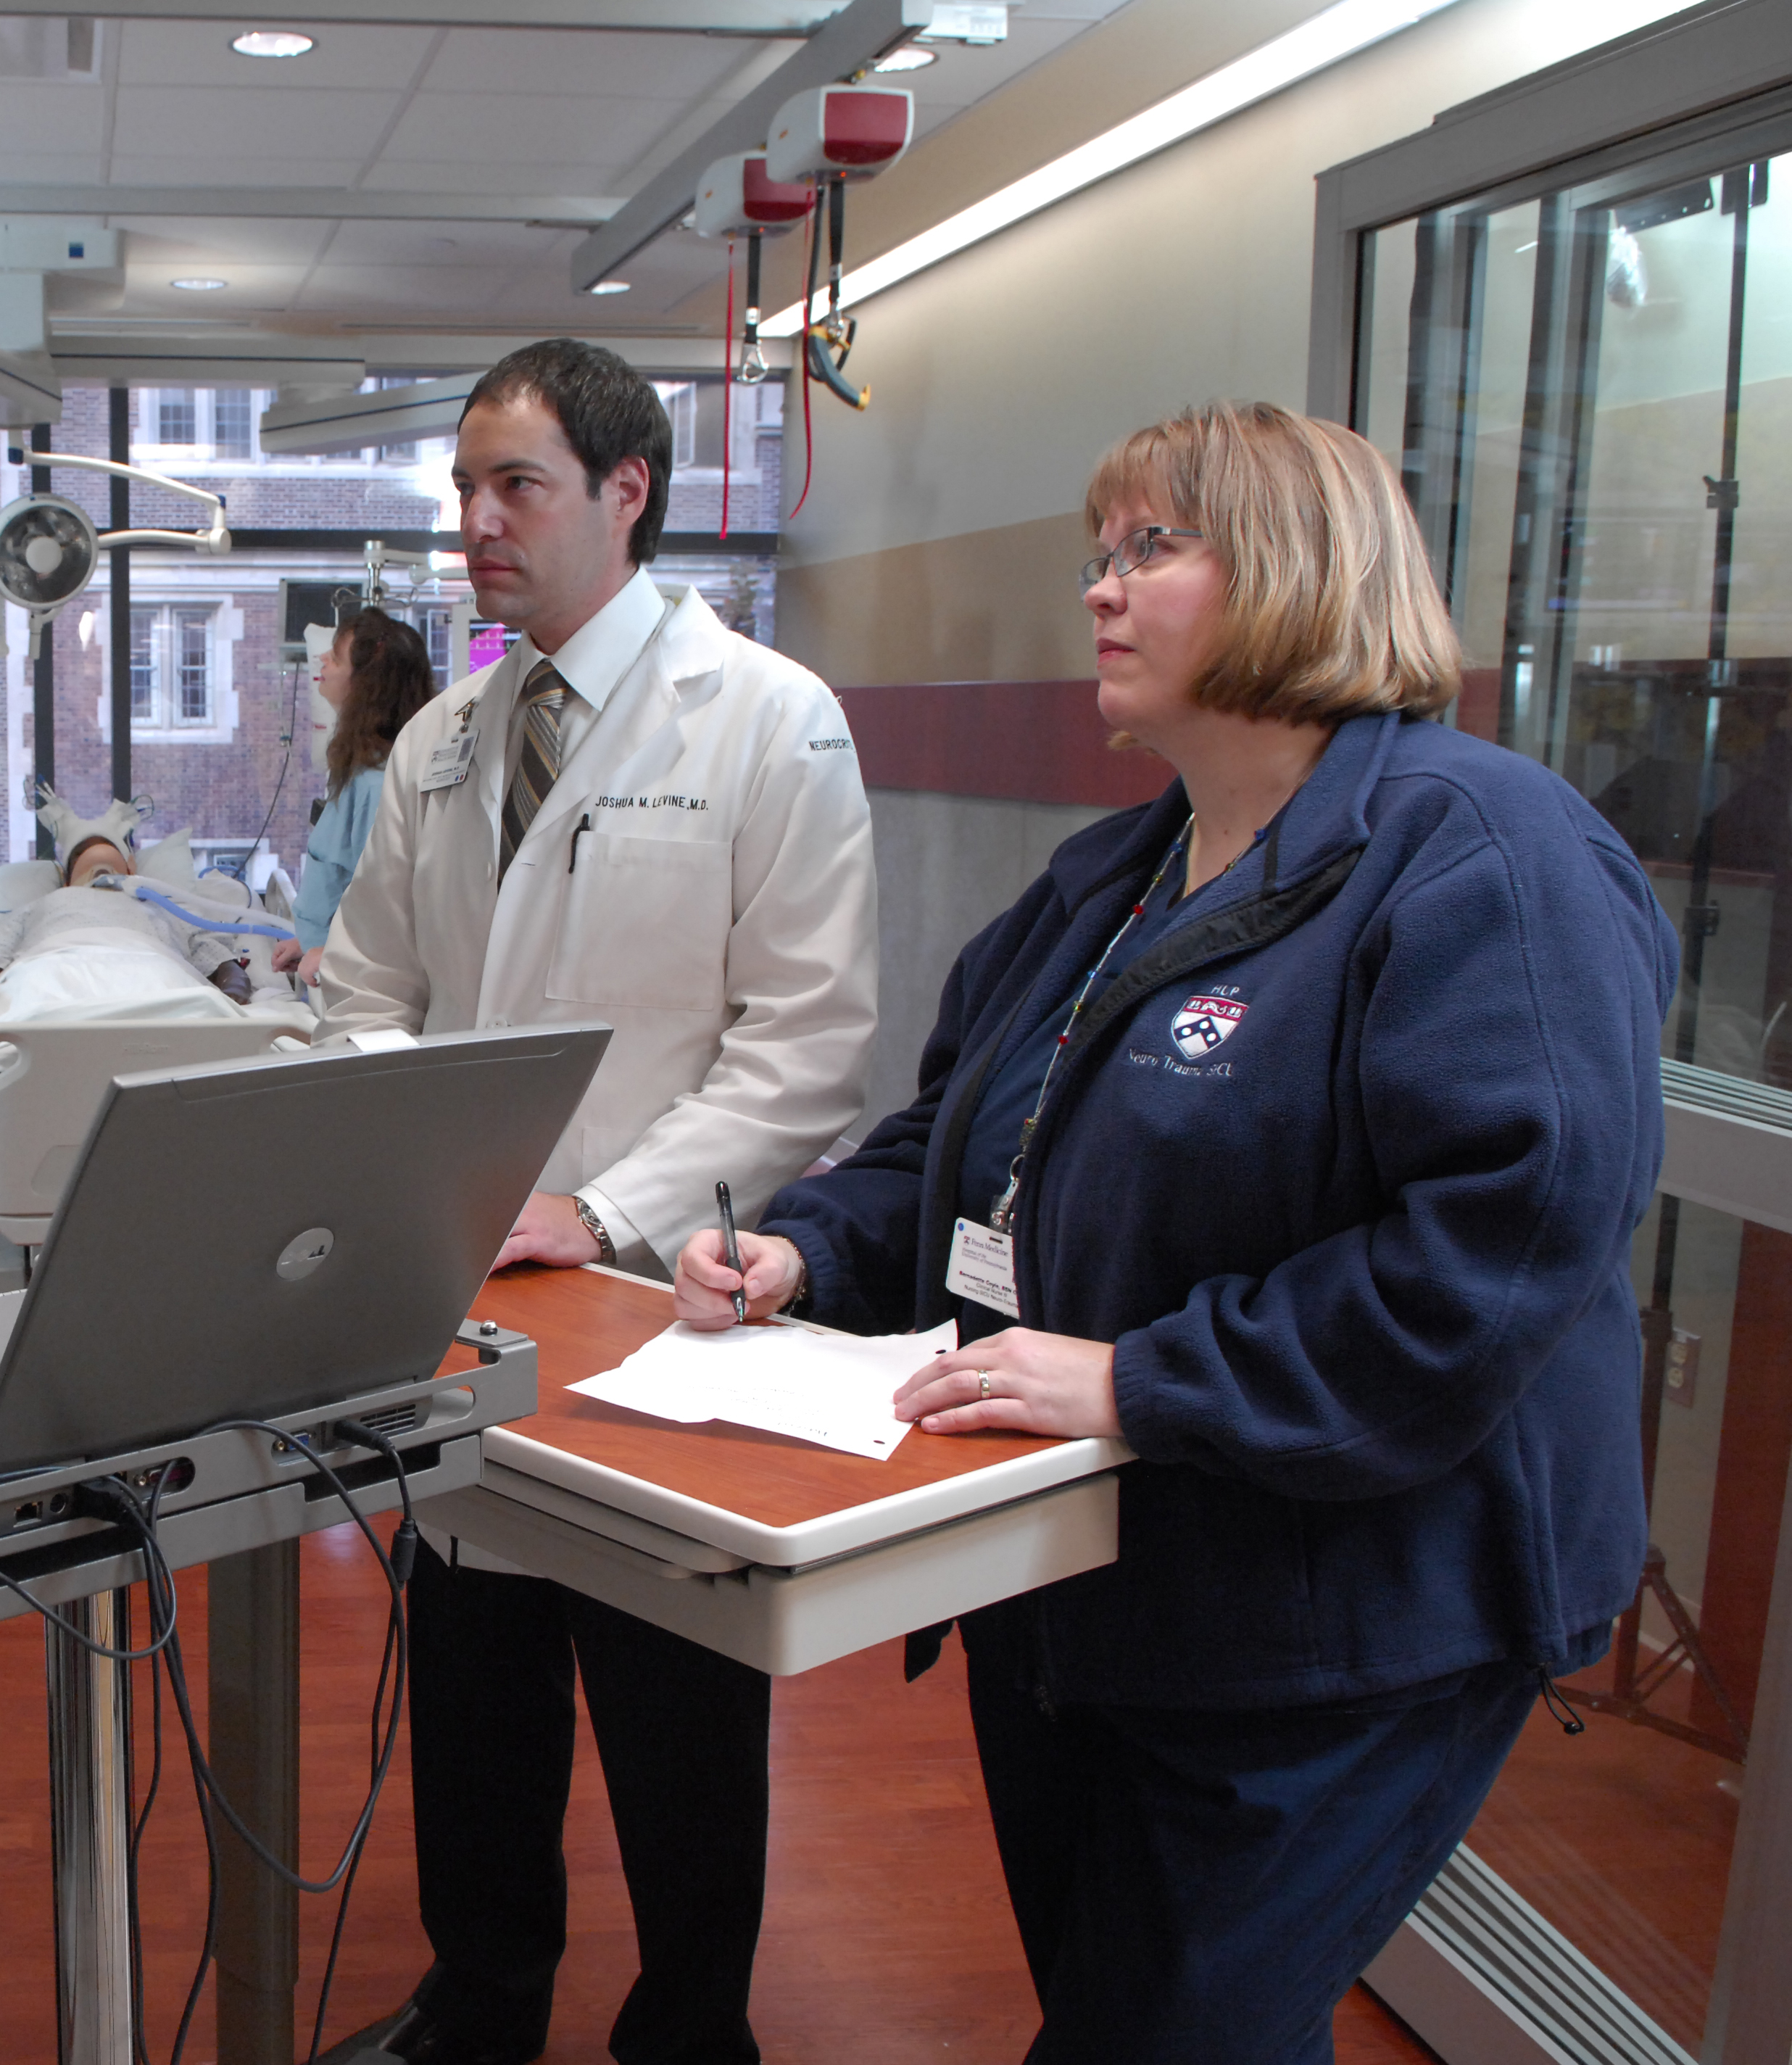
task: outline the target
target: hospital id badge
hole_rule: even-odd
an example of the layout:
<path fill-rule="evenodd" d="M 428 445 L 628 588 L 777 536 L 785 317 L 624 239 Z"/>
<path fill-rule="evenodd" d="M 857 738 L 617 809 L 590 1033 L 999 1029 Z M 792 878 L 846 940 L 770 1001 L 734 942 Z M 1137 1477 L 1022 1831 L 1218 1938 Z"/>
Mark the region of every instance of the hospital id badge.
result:
<path fill-rule="evenodd" d="M 460 785 L 470 772 L 478 733 L 474 729 L 459 733 L 431 751 L 419 785 L 422 793 Z"/>
<path fill-rule="evenodd" d="M 1019 1314 L 1014 1265 L 1014 1242 L 1011 1235 L 961 1218 L 956 1219 L 946 1279 L 947 1291 L 1018 1319 Z"/>

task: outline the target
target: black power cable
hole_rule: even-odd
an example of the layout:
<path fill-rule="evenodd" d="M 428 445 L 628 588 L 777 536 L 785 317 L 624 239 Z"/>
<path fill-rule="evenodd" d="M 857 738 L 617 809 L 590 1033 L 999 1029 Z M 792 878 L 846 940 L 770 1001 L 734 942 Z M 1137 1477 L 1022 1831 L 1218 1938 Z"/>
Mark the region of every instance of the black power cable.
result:
<path fill-rule="evenodd" d="M 289 768 L 296 734 L 297 708 L 302 671 L 301 665 L 294 664 L 293 684 L 288 724 L 284 739 L 285 750 L 282 762 L 272 798 L 261 825 L 248 849 L 235 871 L 236 879 L 246 883 L 247 871 L 255 854 L 266 834 L 276 810 Z"/>
<path fill-rule="evenodd" d="M 362 1421 L 345 1419 L 335 1424 L 337 1435 L 382 1454 L 395 1469 L 402 1505 L 402 1519 L 393 1539 L 390 1566 L 401 1586 L 407 1584 L 414 1566 L 418 1535 L 406 1472 L 399 1451 L 385 1435 Z M 370 1740 L 369 1789 L 375 1799 L 384 1775 L 378 1719 L 389 1669 L 397 1659 L 397 1674 L 394 1692 L 394 1715 L 402 1707 L 408 1654 L 408 1638 L 402 1606 L 395 1603 L 390 1613 L 373 1702 Z M 352 1892 L 367 1837 L 365 1829 L 354 1842 L 353 1859 L 343 1884 L 325 1970 L 321 1984 L 306 2065 L 317 2065 Z"/>
<path fill-rule="evenodd" d="M 244 1418 L 217 1423 L 201 1433 L 260 1432 L 301 1450 L 372 1547 L 390 1593 L 387 1629 L 370 1719 L 370 1772 L 368 1792 L 337 1865 L 323 1881 L 308 1880 L 277 1857 L 248 1829 L 219 1788 L 200 1741 L 177 1627 L 178 1597 L 174 1577 L 156 1533 L 168 1472 L 158 1473 L 147 1509 L 127 1482 L 115 1475 L 78 1485 L 72 1501 L 75 1513 L 121 1524 L 133 1536 L 143 1558 L 152 1642 L 141 1651 L 98 1643 L 0 1568 L 0 1583 L 96 1656 L 124 1665 L 151 1663 L 153 1753 L 151 1779 L 142 1808 L 134 1817 L 127 1852 L 128 1925 L 132 1959 L 131 2045 L 135 2065 L 149 2065 L 144 2025 L 141 1922 L 138 1875 L 142 1842 L 163 1775 L 160 1668 L 164 1668 L 186 1744 L 208 1856 L 207 1916 L 200 1958 L 186 1998 L 171 2055 L 171 2065 L 180 2065 L 215 1953 L 220 1905 L 216 1809 L 263 1865 L 301 1892 L 321 1893 L 342 1887 L 313 2027 L 309 2065 L 315 2065 L 354 1880 L 395 1749 L 409 1663 L 403 1588 L 414 1567 L 418 1537 L 404 1458 L 384 1433 L 353 1418 L 334 1423 L 338 1437 L 381 1454 L 394 1470 L 403 1513 L 389 1555 L 337 1472 L 300 1436 L 272 1423 Z M 389 1683 L 392 1704 L 381 1725 Z"/>

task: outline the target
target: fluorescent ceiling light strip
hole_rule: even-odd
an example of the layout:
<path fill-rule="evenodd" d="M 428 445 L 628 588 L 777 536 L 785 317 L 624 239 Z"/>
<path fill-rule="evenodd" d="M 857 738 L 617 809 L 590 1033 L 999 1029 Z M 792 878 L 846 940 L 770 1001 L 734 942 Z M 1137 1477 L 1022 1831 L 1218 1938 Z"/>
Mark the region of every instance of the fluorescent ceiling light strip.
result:
<path fill-rule="evenodd" d="M 1338 3 L 1106 132 L 845 275 L 841 289 L 844 305 L 862 301 L 1073 193 L 1438 12 L 1454 0 L 1338 0 Z M 792 304 L 761 324 L 762 336 L 793 337 L 802 325 L 801 304 Z"/>

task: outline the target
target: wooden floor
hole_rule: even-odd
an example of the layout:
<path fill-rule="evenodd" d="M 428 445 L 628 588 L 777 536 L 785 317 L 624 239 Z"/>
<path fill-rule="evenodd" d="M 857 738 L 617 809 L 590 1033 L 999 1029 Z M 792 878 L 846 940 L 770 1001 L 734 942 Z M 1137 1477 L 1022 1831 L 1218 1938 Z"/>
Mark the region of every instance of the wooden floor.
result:
<path fill-rule="evenodd" d="M 753 2000 L 753 2022 L 769 2065 L 1019 2064 L 1037 2019 L 982 1798 L 955 1644 L 934 1673 L 905 1688 L 894 1644 L 779 1683 L 774 1699 L 772 1877 Z M 41 1633 L 34 1618 L 0 1622 L 0 1924 L 6 1946 L 0 2065 L 51 2065 L 55 2052 Z M 304 1866 L 327 1869 L 365 1782 L 368 1706 L 377 1661 L 384 1594 L 357 1537 L 345 1527 L 312 1537 L 304 1546 Z M 573 1934 L 557 1998 L 549 2065 L 594 2065 L 606 2056 L 604 2035 L 633 1974 L 633 1935 L 589 1739 L 582 1744 L 568 1824 Z M 410 1864 L 408 1776 L 401 1764 L 387 1792 L 360 1877 L 329 2015 L 326 2045 L 398 2004 L 427 1962 Z M 204 1919 L 204 1865 L 186 1768 L 171 1728 L 167 1785 L 145 1849 L 143 1902 L 151 2057 L 165 2060 Z M 1401 2065 L 1433 2056 L 1359 1989 L 1339 2010 L 1336 2039 L 1342 2065 Z M 304 2056 L 332 1917 L 329 1902 L 305 1901 L 299 2055 Z M 195 1570 L 180 1580 L 189 1672 L 203 1707 L 204 1575 Z M 186 2055 L 198 2065 L 216 2055 L 208 2001 Z M 147 1695 L 138 1712 L 140 1754 L 148 1736 Z"/>

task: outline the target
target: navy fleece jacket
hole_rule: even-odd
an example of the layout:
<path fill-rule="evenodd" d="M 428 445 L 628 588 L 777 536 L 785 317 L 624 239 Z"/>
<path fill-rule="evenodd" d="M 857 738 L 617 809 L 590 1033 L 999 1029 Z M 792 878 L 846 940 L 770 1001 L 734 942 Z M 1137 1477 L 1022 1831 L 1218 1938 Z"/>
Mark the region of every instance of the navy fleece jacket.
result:
<path fill-rule="evenodd" d="M 1121 1471 L 1119 1560 L 998 1609 L 1041 1685 L 1058 1699 L 1220 1708 L 1310 1703 L 1391 1691 L 1499 1658 L 1561 1671 L 1592 1659 L 1635 1588 L 1645 1541 L 1639 1460 L 1640 1339 L 1628 1256 L 1662 1150 L 1658 1033 L 1676 978 L 1675 938 L 1629 848 L 1564 782 L 1529 760 L 1430 722 L 1376 715 L 1347 721 L 1268 837 L 1110 985 L 1060 1062 L 1029 1158 L 1015 1222 L 1022 1324 L 1113 1343 L 1119 1416 L 1140 1461 Z M 964 1138 L 989 1069 L 1070 992 L 1152 874 L 1188 812 L 1180 782 L 1155 803 L 1108 819 L 1067 842 L 1017 905 L 967 945 L 948 982 L 914 1104 L 878 1125 L 857 1156 L 778 1194 L 761 1222 L 802 1249 L 818 1319 L 860 1332 L 934 1324 L 957 1306 L 943 1284 Z"/>

